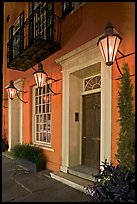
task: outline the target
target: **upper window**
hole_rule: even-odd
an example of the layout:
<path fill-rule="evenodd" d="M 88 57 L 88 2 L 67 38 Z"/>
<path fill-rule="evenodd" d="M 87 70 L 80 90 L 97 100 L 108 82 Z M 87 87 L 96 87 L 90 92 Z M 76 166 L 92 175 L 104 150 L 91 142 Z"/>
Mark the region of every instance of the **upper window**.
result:
<path fill-rule="evenodd" d="M 62 10 L 63 16 L 64 16 L 71 12 L 72 10 L 72 2 L 62 2 Z"/>
<path fill-rule="evenodd" d="M 20 27 L 20 16 L 19 16 L 13 25 L 13 35 L 17 32 Z"/>
<path fill-rule="evenodd" d="M 47 85 L 46 85 L 42 88 L 35 88 L 34 102 L 35 106 L 34 122 L 35 130 L 35 142 L 39 143 L 40 144 L 50 145 L 51 143 L 51 117 L 52 99 L 52 95 L 51 91 L 47 88 Z M 51 88 L 51 84 L 49 84 L 50 89 Z"/>
<path fill-rule="evenodd" d="M 14 25 L 10 27 L 9 32 L 9 36 L 10 46 L 14 46 L 12 47 L 13 49 L 13 58 L 20 52 L 23 50 L 24 44 L 24 40 L 23 42 L 24 36 L 23 24 L 24 22 L 24 10 L 16 20 L 14 24 L 12 24 Z"/>
<path fill-rule="evenodd" d="M 51 41 L 52 40 L 53 24 L 53 2 L 29 2 L 28 14 L 29 16 L 29 40 L 30 42 L 34 40 L 32 39 L 42 38 L 46 40 Z"/>
<path fill-rule="evenodd" d="M 72 2 L 73 11 L 75 11 L 80 8 L 81 4 L 82 6 L 84 2 Z"/>

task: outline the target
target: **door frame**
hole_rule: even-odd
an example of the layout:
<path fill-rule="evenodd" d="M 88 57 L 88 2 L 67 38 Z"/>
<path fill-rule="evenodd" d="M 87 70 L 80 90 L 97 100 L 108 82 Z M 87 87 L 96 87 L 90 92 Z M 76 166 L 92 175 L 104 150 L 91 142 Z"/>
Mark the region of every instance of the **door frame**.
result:
<path fill-rule="evenodd" d="M 97 64 L 95 63 L 100 63 L 101 65 L 101 77 L 102 81 L 101 86 L 101 130 L 100 141 L 101 145 L 100 152 L 100 161 L 104 161 L 106 158 L 110 163 L 111 159 L 111 105 L 112 107 L 111 102 L 112 96 L 111 92 L 112 86 L 112 71 L 111 67 L 107 67 L 104 62 L 100 52 L 97 46 L 97 42 L 99 37 L 98 35 L 98 37 L 90 41 L 75 49 L 54 61 L 62 66 L 62 88 L 63 86 L 62 93 L 62 164 L 60 170 L 67 173 L 68 169 L 70 166 L 70 158 L 69 147 L 71 140 L 70 142 L 69 131 L 69 107 L 70 103 L 69 99 L 70 91 L 69 89 L 70 85 L 70 74 L 80 70 L 85 69 L 90 66 Z M 82 138 L 82 133 L 80 133 L 80 138 Z M 79 147 L 80 149 L 80 157 L 81 155 L 81 147 Z M 80 120 L 80 127 L 82 125 Z M 80 159 L 79 164 L 80 166 L 80 163 L 81 159 Z M 81 118 L 81 113 L 80 116 Z"/>

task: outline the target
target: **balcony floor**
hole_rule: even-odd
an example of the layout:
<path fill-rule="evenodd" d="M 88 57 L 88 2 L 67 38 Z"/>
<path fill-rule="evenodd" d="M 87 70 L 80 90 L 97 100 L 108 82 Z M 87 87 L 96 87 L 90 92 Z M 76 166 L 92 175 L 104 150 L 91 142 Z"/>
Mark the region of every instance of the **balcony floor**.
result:
<path fill-rule="evenodd" d="M 11 63 L 8 63 L 7 67 L 11 69 L 22 71 L 26 71 L 27 70 L 31 67 L 37 64 L 59 49 L 59 47 L 54 44 L 50 43 L 43 39 L 37 39 L 32 45 L 24 50 L 22 54 L 17 54 L 15 58 L 13 59 Z"/>

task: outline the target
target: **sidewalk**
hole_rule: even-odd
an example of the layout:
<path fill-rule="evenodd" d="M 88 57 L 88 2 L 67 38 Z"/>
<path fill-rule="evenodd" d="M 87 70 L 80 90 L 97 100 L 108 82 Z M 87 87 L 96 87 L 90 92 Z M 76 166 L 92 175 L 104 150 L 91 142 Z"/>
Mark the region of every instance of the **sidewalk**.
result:
<path fill-rule="evenodd" d="M 30 173 L 19 166 L 15 164 L 14 159 L 5 157 L 3 154 L 2 159 L 2 202 L 87 202 L 91 201 L 91 197 L 88 195 L 66 185 L 58 181 L 51 178 L 49 174 L 51 172 L 48 170 L 44 170 L 40 172 L 34 173 Z"/>

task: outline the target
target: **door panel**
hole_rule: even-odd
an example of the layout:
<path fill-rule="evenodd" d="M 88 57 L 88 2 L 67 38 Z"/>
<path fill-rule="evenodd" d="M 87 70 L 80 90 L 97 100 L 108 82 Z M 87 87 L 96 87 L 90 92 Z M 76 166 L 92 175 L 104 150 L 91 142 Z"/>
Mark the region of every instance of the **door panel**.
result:
<path fill-rule="evenodd" d="M 100 159 L 100 122 L 101 114 L 100 110 L 101 104 L 101 96 L 100 92 L 96 93 L 83 96 L 83 125 L 82 144 L 82 164 L 88 166 L 97 168 L 99 167 Z"/>

